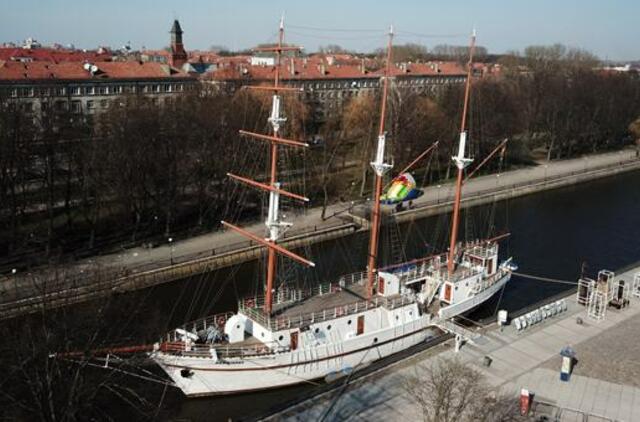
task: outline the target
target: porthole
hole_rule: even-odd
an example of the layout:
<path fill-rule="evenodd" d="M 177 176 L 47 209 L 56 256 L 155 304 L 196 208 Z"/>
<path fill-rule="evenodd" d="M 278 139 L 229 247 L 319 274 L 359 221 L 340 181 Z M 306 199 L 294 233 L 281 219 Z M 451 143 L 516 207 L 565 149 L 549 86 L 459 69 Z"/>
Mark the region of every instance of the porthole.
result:
<path fill-rule="evenodd" d="M 327 326 L 327 330 L 331 330 L 331 327 L 333 326 L 329 325 Z"/>

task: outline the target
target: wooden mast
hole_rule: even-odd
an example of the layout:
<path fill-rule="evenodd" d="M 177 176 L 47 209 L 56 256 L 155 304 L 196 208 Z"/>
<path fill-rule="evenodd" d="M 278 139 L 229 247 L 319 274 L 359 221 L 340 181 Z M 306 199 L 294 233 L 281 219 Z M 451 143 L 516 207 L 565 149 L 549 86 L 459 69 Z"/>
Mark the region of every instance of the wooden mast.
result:
<path fill-rule="evenodd" d="M 467 113 L 469 104 L 473 59 L 476 36 L 474 29 L 471 39 L 467 72 L 467 77 L 465 89 L 460 135 L 457 156 L 452 158 L 458 169 L 457 175 L 455 197 L 452 218 L 452 225 L 450 239 L 449 254 L 447 263 L 449 276 L 455 269 L 455 261 L 456 247 L 460 214 L 460 204 L 464 170 L 473 160 L 465 156 L 465 148 L 467 133 Z"/>
<path fill-rule="evenodd" d="M 270 142 L 269 159 L 270 169 L 269 184 L 264 184 L 239 176 L 228 173 L 229 177 L 253 187 L 269 192 L 269 204 L 268 215 L 265 223 L 269 232 L 269 238 L 263 239 L 234 225 L 223 221 L 223 225 L 267 247 L 267 264 L 264 311 L 267 315 L 271 314 L 273 306 L 273 292 L 277 261 L 276 254 L 277 252 L 308 266 L 314 266 L 313 262 L 307 260 L 275 244 L 284 230 L 292 224 L 279 220 L 279 199 L 281 195 L 308 203 L 308 198 L 288 192 L 280 188 L 280 184 L 277 179 L 277 171 L 278 149 L 279 145 L 294 147 L 309 147 L 306 143 L 282 138 L 279 131 L 280 127 L 286 120 L 280 113 L 281 98 L 278 93 L 282 91 L 301 91 L 285 87 L 280 87 L 280 74 L 281 56 L 283 51 L 298 51 L 301 47 L 284 46 L 284 17 L 280 22 L 277 46 L 256 48 L 260 51 L 270 51 L 276 54 L 274 85 L 270 87 L 248 87 L 273 91 L 271 113 L 268 120 L 272 127 L 273 135 L 267 135 L 240 130 L 240 134 L 252 137 L 259 140 Z"/>
<path fill-rule="evenodd" d="M 272 310 L 272 295 L 277 263 L 276 256 L 276 250 L 273 248 L 268 248 L 265 301 L 264 308 L 265 313 L 269 315 Z M 279 84 L 281 58 L 284 35 L 284 18 L 281 18 L 279 29 L 278 44 L 278 48 L 276 51 L 276 57 L 274 83 L 274 87 L 277 91 Z M 270 162 L 270 184 L 272 187 L 279 188 L 277 181 L 277 166 L 278 144 L 274 141 L 271 145 L 270 152 L 271 157 Z M 267 224 L 271 233 L 268 241 L 273 244 L 277 239 L 277 232 L 279 227 L 272 228 L 274 223 L 277 224 L 277 218 L 273 218 L 273 203 L 274 193 L 270 193 L 269 214 Z M 273 95 L 272 124 L 274 137 L 279 137 L 279 122 L 273 122 L 274 118 L 280 118 L 274 113 L 277 101 L 279 107 L 279 99 L 278 94 L 276 90 Z"/>
<path fill-rule="evenodd" d="M 389 81 L 391 74 L 392 48 L 393 30 L 390 26 L 385 71 L 384 75 L 380 117 L 378 140 L 375 161 L 370 162 L 375 174 L 374 200 L 372 209 L 368 264 L 367 270 L 368 288 L 367 292 L 369 300 L 373 295 L 375 286 L 375 281 L 378 250 L 380 222 L 380 200 L 382 188 L 382 180 L 385 173 L 393 166 L 384 162 L 385 142 L 385 119 Z"/>

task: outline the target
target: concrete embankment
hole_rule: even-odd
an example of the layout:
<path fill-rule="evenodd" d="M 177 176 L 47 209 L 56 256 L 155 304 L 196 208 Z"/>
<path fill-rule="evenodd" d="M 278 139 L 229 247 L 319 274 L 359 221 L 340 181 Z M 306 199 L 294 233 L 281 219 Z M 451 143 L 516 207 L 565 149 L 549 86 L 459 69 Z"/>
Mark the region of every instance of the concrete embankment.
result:
<path fill-rule="evenodd" d="M 64 267 L 25 274 L 17 273 L 0 279 L 0 320 L 23 314 L 36 311 L 44 306 L 56 307 L 106 296 L 113 293 L 139 289 L 254 260 L 260 256 L 262 249 L 231 231 L 220 231 L 169 243 L 151 249 L 137 248 L 89 259 Z M 640 161 L 633 149 L 556 162 L 472 179 L 464 183 L 463 206 L 472 206 L 584 182 L 625 172 L 640 169 Z M 339 217 L 324 219 L 320 208 L 314 208 L 291 218 L 295 227 L 281 243 L 290 248 L 305 246 L 348 235 L 358 230 L 367 230 L 366 208 L 358 207 L 350 210 L 348 204 L 341 203 L 329 207 L 325 214 Z M 422 218 L 451 210 L 454 191 L 451 183 L 424 188 L 425 194 L 413 202 L 411 209 L 392 213 L 393 207 L 387 207 L 387 212 L 399 222 Z M 264 224 L 257 223 L 245 228 L 260 237 L 264 232 Z"/>
<path fill-rule="evenodd" d="M 255 260 L 264 255 L 264 248 L 248 241 L 241 248 L 218 252 L 214 250 L 188 260 L 180 261 L 181 256 L 171 257 L 169 261 L 156 267 L 138 266 L 134 267 L 106 268 L 87 267 L 79 273 L 75 270 L 56 269 L 45 273 L 27 275 L 20 278 L 4 279 L 0 285 L 0 320 L 34 312 L 44 307 L 53 308 L 84 302 L 117 293 L 141 289 L 156 285 L 190 277 L 207 272 Z M 359 228 L 353 223 L 346 223 L 328 227 L 315 228 L 312 232 L 295 235 L 286 238 L 279 244 L 292 249 L 315 243 L 342 237 L 354 232 Z"/>

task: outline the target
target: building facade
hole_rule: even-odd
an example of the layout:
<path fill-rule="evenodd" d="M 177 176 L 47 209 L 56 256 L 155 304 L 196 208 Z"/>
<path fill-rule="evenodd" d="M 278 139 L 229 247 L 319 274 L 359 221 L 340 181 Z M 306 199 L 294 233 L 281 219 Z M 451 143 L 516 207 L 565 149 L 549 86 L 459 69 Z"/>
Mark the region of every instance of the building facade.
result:
<path fill-rule="evenodd" d="M 158 104 L 163 104 L 175 95 L 179 95 L 194 88 L 198 82 L 196 77 L 179 71 L 169 66 L 158 63 L 143 63 L 131 61 L 123 62 L 98 62 L 94 63 L 72 62 L 57 63 L 42 61 L 29 63 L 10 61 L 0 61 L 0 99 L 7 101 L 10 107 L 19 107 L 23 112 L 36 114 L 49 111 L 71 112 L 81 114 L 95 114 L 107 109 L 115 99 L 122 95 L 143 95 L 150 98 Z"/>

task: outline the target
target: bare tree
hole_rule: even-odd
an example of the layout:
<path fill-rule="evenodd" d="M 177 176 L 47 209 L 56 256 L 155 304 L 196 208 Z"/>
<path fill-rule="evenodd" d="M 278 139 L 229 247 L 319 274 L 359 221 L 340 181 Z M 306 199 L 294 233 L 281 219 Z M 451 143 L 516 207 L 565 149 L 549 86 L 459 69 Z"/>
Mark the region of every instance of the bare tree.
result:
<path fill-rule="evenodd" d="M 507 397 L 491 390 L 481 373 L 458 360 L 441 358 L 435 360 L 429 367 L 417 366 L 414 373 L 406 378 L 404 386 L 407 392 L 420 408 L 425 422 L 504 422 L 516 420 L 518 403 L 516 398 Z"/>

